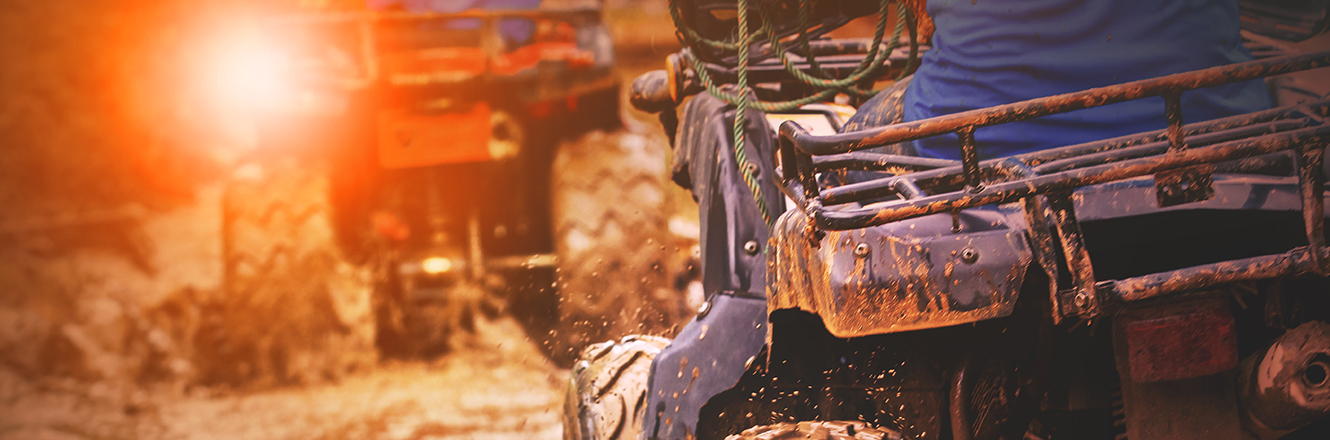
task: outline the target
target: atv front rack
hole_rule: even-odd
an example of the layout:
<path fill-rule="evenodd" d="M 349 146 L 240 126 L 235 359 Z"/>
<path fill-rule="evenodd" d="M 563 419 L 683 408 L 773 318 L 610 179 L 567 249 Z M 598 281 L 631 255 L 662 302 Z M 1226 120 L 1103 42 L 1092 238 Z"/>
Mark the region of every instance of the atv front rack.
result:
<path fill-rule="evenodd" d="M 852 230 L 940 213 L 953 213 L 980 206 L 1022 202 L 1035 257 L 1051 280 L 1058 280 L 1057 238 L 1074 286 L 1051 293 L 1055 321 L 1074 315 L 1087 319 L 1101 315 L 1104 306 L 1205 289 L 1229 283 L 1285 277 L 1303 274 L 1330 275 L 1330 256 L 1325 243 L 1323 154 L 1330 141 L 1330 127 L 1325 118 L 1330 100 L 1184 125 L 1180 101 L 1182 92 L 1330 65 L 1330 51 L 1228 65 L 836 135 L 814 136 L 788 120 L 779 128 L 781 190 L 808 216 L 814 240 L 822 230 Z M 1287 157 L 1276 157 L 1285 150 L 1293 153 L 1300 190 L 1307 245 L 1282 254 L 1227 261 L 1112 281 L 1097 282 L 1071 198 L 1077 188 L 1154 174 L 1159 206 L 1164 207 L 1213 198 L 1212 173 L 1258 173 L 1287 164 Z M 995 159 L 979 161 L 974 133 L 978 128 L 1155 96 L 1164 97 L 1167 129 Z M 960 161 L 862 152 L 867 149 L 950 133 L 958 134 L 962 152 Z M 893 176 L 821 189 L 816 174 L 836 170 L 885 171 Z"/>

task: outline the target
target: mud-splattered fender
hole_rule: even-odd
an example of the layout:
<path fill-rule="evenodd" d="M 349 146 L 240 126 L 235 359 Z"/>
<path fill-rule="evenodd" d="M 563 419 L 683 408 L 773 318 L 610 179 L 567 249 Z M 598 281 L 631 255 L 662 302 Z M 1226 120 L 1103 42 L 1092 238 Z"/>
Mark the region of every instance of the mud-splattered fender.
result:
<path fill-rule="evenodd" d="M 734 386 L 745 371 L 745 364 L 758 354 L 766 341 L 767 325 L 766 301 L 759 297 L 717 294 L 708 301 L 708 312 L 685 326 L 675 340 L 658 355 L 652 365 L 651 380 L 648 390 L 648 407 L 643 420 L 643 430 L 647 439 L 684 439 L 693 437 L 698 421 L 700 408 L 713 396 Z"/>
<path fill-rule="evenodd" d="M 801 212 L 791 211 L 779 218 L 772 238 L 774 254 L 769 265 L 769 311 L 797 308 L 819 315 L 832 335 L 845 338 L 947 326 L 1006 316 L 1012 311 L 1033 256 L 1026 237 L 1026 226 L 1017 206 L 970 209 L 959 214 L 960 232 L 954 232 L 952 215 L 941 214 L 851 231 L 829 231 L 815 243 L 807 233 L 808 218 Z"/>
<path fill-rule="evenodd" d="M 739 164 L 734 153 L 732 131 L 735 109 L 709 95 L 703 94 L 690 99 L 684 106 L 674 148 L 672 171 L 675 181 L 691 191 L 700 207 L 701 281 L 708 298 L 705 311 L 685 326 L 671 344 L 656 357 L 653 363 L 642 430 L 649 439 L 684 439 L 694 436 L 701 406 L 718 393 L 734 386 L 744 372 L 745 363 L 759 352 L 766 341 L 767 331 L 766 301 L 762 296 L 766 288 L 766 253 L 760 249 L 768 240 L 769 232 L 759 212 L 752 193 L 739 174 L 740 167 L 754 167 L 767 205 L 776 213 L 784 211 L 784 200 L 774 182 L 774 135 L 763 114 L 750 110 L 748 117 L 748 164 Z"/>

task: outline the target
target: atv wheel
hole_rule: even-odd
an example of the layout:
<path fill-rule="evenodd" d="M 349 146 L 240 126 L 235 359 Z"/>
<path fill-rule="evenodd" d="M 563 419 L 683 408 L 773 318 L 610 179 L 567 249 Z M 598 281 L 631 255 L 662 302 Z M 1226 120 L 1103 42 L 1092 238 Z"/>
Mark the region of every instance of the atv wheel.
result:
<path fill-rule="evenodd" d="M 653 359 L 670 342 L 666 338 L 639 335 L 626 337 L 620 342 L 609 341 L 589 346 L 583 351 L 582 358 L 573 368 L 564 410 L 564 440 L 636 440 L 639 436 L 645 406 L 650 367 Z"/>
<path fill-rule="evenodd" d="M 805 421 L 795 423 L 791 422 L 757 426 L 745 430 L 739 434 L 728 436 L 726 440 L 770 440 L 791 438 L 800 439 L 845 440 L 902 440 L 901 434 L 891 430 L 869 427 L 866 423 L 859 421 Z"/>
<path fill-rule="evenodd" d="M 386 263 L 381 263 L 377 271 L 372 300 L 375 318 L 375 345 L 382 356 L 392 358 L 405 358 L 414 355 L 413 340 L 407 326 L 405 298 L 402 289 L 400 279 L 395 273 L 394 260 L 385 258 Z"/>
<path fill-rule="evenodd" d="M 682 295 L 672 287 L 669 267 L 672 238 L 667 229 L 665 159 L 665 140 L 625 131 L 610 133 L 594 131 L 561 146 L 553 165 L 552 186 L 552 209 L 556 252 L 559 259 L 559 320 L 551 342 L 552 357 L 558 364 L 567 365 L 580 348 L 591 342 L 638 333 L 663 334 L 688 318 Z"/>
<path fill-rule="evenodd" d="M 337 247 L 331 220 L 328 178 L 314 169 L 300 166 L 293 160 L 274 160 L 240 167 L 228 182 L 222 202 L 222 249 L 224 294 L 218 300 L 219 312 L 210 317 L 206 328 L 214 342 L 204 362 L 204 382 L 226 383 L 267 382 L 315 382 L 375 363 L 373 320 L 370 302 L 371 278 L 368 271 L 348 263 Z"/>
<path fill-rule="evenodd" d="M 462 282 L 450 288 L 445 298 L 426 301 L 412 301 L 398 277 L 389 273 L 376 287 L 374 302 L 375 310 L 376 346 L 384 357 L 408 359 L 428 359 L 435 358 L 453 350 L 457 336 L 475 333 L 475 319 L 482 317 L 493 320 L 505 310 L 504 301 L 483 287 L 469 282 Z"/>

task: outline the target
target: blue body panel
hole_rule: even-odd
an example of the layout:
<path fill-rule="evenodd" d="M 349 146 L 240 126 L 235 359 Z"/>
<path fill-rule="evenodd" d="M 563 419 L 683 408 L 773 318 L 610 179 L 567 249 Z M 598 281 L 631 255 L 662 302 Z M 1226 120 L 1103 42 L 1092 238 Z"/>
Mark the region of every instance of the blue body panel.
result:
<path fill-rule="evenodd" d="M 709 312 L 685 326 L 670 345 L 655 358 L 652 365 L 649 404 L 643 430 L 648 439 L 682 439 L 690 437 L 697 425 L 700 409 L 711 397 L 734 386 L 743 374 L 746 364 L 756 356 L 765 342 L 767 333 L 767 313 L 766 300 L 761 298 L 749 298 L 726 295 L 715 295 L 708 301 Z"/>
<path fill-rule="evenodd" d="M 759 352 L 766 340 L 767 316 L 765 295 L 767 266 L 765 250 L 749 255 L 743 248 L 750 240 L 762 248 L 766 248 L 769 232 L 760 215 L 750 191 L 738 175 L 731 131 L 735 109 L 704 93 L 690 100 L 683 109 L 674 155 L 676 180 L 687 184 L 698 203 L 701 218 L 702 284 L 708 296 L 708 312 L 685 326 L 675 340 L 654 359 L 643 426 L 648 439 L 683 439 L 693 435 L 700 409 L 707 399 L 735 385 L 744 370 L 745 363 Z M 769 178 L 774 172 L 774 146 L 770 128 L 761 114 L 755 111 L 748 114 L 748 159 L 758 167 L 764 199 L 775 213 L 783 212 L 784 198 Z"/>

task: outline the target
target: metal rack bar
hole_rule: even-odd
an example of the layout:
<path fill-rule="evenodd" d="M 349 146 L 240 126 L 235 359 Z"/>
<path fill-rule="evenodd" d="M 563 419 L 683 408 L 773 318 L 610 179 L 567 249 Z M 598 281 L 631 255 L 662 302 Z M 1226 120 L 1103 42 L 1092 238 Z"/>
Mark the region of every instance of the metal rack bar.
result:
<path fill-rule="evenodd" d="M 795 123 L 786 121 L 779 129 L 780 156 L 785 167 L 779 175 L 787 194 L 801 193 L 795 200 L 811 220 L 810 231 L 856 229 L 941 213 L 953 213 L 980 206 L 1022 201 L 1035 257 L 1049 279 L 1055 321 L 1074 314 L 1087 319 L 1101 314 L 1105 304 L 1135 301 L 1238 281 L 1263 279 L 1309 273 L 1330 277 L 1330 255 L 1324 234 L 1324 150 L 1330 142 L 1330 125 L 1322 115 L 1330 100 L 1183 125 L 1181 92 L 1330 65 L 1330 50 L 1217 67 L 837 135 L 812 136 Z M 1113 281 L 1097 282 L 1071 196 L 1080 187 L 1151 175 L 1155 176 L 1160 207 L 1212 198 L 1211 175 L 1217 164 L 1238 169 L 1279 167 L 1282 159 L 1269 154 L 1293 152 L 1308 245 L 1282 254 L 1227 261 Z M 1164 97 L 1167 129 L 980 162 L 973 132 L 979 128 L 1154 96 Z M 889 155 L 867 155 L 855 151 L 956 132 L 961 146 L 961 161 L 929 162 Z M 814 174 L 838 169 L 856 169 L 898 172 L 893 176 L 820 190 Z M 1059 245 L 1074 283 L 1071 290 L 1059 291 L 1057 253 Z M 833 206 L 856 202 L 870 203 L 859 208 Z M 895 194 L 902 200 L 872 202 Z"/>
<path fill-rule="evenodd" d="M 817 227 L 832 230 L 843 230 L 863 228 L 911 218 L 993 204 L 1009 203 L 1028 196 L 1066 190 L 1203 164 L 1228 161 L 1293 149 L 1304 143 L 1318 143 L 1330 138 L 1330 126 L 1316 126 L 1218 143 L 1204 147 L 1190 148 L 1180 153 L 1148 156 L 1010 181 L 993 183 L 977 194 L 960 191 L 937 194 L 922 198 L 873 204 L 860 209 L 844 210 L 819 210 L 814 217 Z"/>
<path fill-rule="evenodd" d="M 1031 119 L 1049 115 L 1161 95 L 1169 92 L 1191 90 L 1233 83 L 1330 65 L 1330 51 L 1318 52 L 1239 63 L 1081 91 L 935 117 L 928 119 L 884 126 L 856 132 L 825 136 L 813 136 L 795 124 L 790 132 L 781 131 L 782 136 L 790 136 L 799 153 L 813 155 L 825 155 L 843 153 L 956 132 L 966 127 L 981 127 Z"/>

